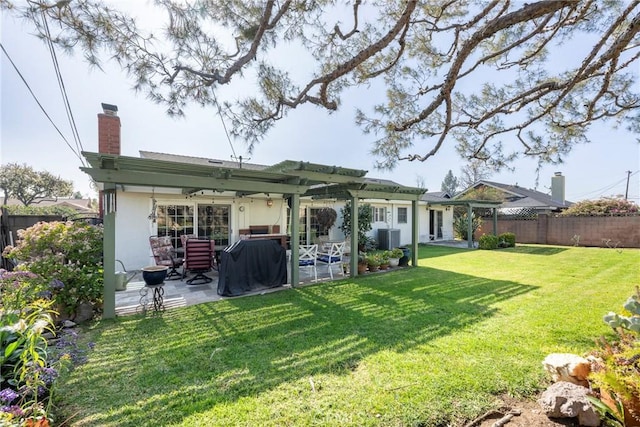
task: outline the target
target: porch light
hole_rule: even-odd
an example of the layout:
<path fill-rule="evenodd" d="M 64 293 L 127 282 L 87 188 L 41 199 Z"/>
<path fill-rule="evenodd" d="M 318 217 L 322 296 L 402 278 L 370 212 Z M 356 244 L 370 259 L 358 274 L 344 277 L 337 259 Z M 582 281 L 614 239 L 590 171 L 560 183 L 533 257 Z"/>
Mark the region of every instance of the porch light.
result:
<path fill-rule="evenodd" d="M 266 203 L 268 207 L 272 207 L 273 205 L 273 200 L 269 197 L 266 202 Z"/>

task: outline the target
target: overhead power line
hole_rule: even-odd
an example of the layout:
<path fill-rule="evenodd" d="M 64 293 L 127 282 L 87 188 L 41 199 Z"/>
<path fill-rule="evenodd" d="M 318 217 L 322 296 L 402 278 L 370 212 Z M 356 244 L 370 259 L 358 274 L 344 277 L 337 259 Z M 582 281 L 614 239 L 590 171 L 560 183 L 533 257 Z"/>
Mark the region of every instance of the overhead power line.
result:
<path fill-rule="evenodd" d="M 44 114 L 61 137 L 69 148 L 78 158 L 83 165 L 83 159 L 79 152 L 76 151 L 53 121 L 45 109 L 42 105 L 39 100 L 22 74 L 6 50 L 3 44 L 0 41 L 0 47 L 21 79 L 40 108 Z"/>
<path fill-rule="evenodd" d="M 84 151 L 75 121 L 68 97 L 57 57 L 53 43 L 51 40 L 51 36 L 44 8 L 42 14 L 43 25 L 46 33 L 46 39 L 52 59 L 53 64 L 58 83 L 65 108 L 65 110 L 75 142 L 77 152 L 81 152 Z M 86 167 L 86 165 L 81 156 L 81 164 Z"/>
<path fill-rule="evenodd" d="M 594 194 L 601 195 L 610 190 L 623 183 L 627 182 L 629 178 L 639 173 L 640 170 L 634 172 L 629 174 L 625 171 L 625 177 L 611 184 L 609 184 L 603 187 L 583 194 L 575 197 L 580 198 L 587 197 Z"/>

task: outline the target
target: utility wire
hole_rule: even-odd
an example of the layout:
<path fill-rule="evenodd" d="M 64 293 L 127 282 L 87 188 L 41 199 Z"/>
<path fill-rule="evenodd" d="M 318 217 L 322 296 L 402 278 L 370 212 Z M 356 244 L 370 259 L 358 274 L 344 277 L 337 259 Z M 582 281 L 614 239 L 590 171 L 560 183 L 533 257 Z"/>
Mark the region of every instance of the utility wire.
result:
<path fill-rule="evenodd" d="M 219 102 L 218 101 L 215 92 L 216 91 L 212 88 L 212 92 L 215 104 L 216 104 L 218 111 L 226 136 L 231 148 L 233 155 L 232 157 L 237 159 L 236 153 L 232 142 L 229 135 L 222 113 Z"/>
<path fill-rule="evenodd" d="M 603 187 L 583 194 L 575 197 L 576 198 L 580 198 L 588 196 L 594 194 L 598 193 L 600 195 L 622 183 L 626 182 L 628 178 L 625 175 L 625 178 L 611 184 L 609 184 Z M 640 170 L 638 170 L 629 175 L 629 178 L 637 174 Z"/>
<path fill-rule="evenodd" d="M 53 121 L 38 99 L 26 80 L 10 56 L 3 45 L 0 41 L 0 47 L 9 60 L 11 64 L 17 73 L 44 114 L 53 126 L 69 148 L 84 165 L 83 160 L 81 155 L 76 151 Z"/>
<path fill-rule="evenodd" d="M 51 55 L 54 68 L 58 82 L 66 112 L 75 142 L 77 152 L 81 152 L 84 151 L 77 128 L 66 90 L 64 82 L 57 57 L 51 37 L 51 36 L 46 15 L 44 10 L 42 10 L 42 15 L 43 25 L 45 29 L 47 43 Z M 87 167 L 83 159 L 81 157 L 81 162 L 84 167 Z"/>

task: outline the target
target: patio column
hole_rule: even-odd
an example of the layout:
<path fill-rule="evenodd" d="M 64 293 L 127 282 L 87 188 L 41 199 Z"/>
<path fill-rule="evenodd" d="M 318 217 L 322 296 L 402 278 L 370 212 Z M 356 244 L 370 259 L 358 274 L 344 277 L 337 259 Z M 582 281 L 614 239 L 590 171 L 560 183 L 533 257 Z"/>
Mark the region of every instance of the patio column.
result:
<path fill-rule="evenodd" d="M 497 208 L 494 207 L 493 210 L 493 225 L 494 235 L 497 236 L 498 234 L 498 227 L 497 212 Z"/>
<path fill-rule="evenodd" d="M 116 188 L 115 184 L 104 184 L 103 197 L 103 270 L 103 279 L 104 283 L 103 292 L 103 319 L 115 318 L 115 253 L 115 239 L 116 193 Z"/>
<path fill-rule="evenodd" d="M 351 247 L 350 262 L 350 277 L 356 277 L 358 273 L 358 259 L 359 251 L 358 247 L 359 243 L 358 234 L 359 224 L 358 226 L 359 201 L 357 197 L 351 196 L 351 228 L 350 243 Z"/>
<path fill-rule="evenodd" d="M 412 266 L 418 266 L 418 251 L 419 229 L 419 205 L 418 200 L 412 200 L 412 234 L 411 255 L 411 260 Z"/>
<path fill-rule="evenodd" d="M 296 193 L 297 194 L 292 194 L 291 211 L 291 237 L 290 241 L 291 251 L 291 259 L 290 257 L 291 265 L 291 286 L 294 287 L 298 285 L 299 281 L 299 230 L 300 226 L 299 219 L 300 199 L 300 195 Z"/>
<path fill-rule="evenodd" d="M 473 223 L 472 218 L 473 210 L 471 204 L 472 203 L 468 203 L 467 208 L 468 230 L 468 248 L 473 248 Z"/>

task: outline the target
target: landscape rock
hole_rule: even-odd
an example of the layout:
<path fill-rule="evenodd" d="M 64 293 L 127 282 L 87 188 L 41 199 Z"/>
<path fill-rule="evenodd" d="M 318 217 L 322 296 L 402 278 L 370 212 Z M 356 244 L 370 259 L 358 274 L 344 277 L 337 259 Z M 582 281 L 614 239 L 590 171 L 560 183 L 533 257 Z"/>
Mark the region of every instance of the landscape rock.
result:
<path fill-rule="evenodd" d="M 588 387 L 588 383 L 587 378 L 591 371 L 591 365 L 590 361 L 582 357 L 573 354 L 563 353 L 551 353 L 542 362 L 545 370 L 550 373 L 554 382 L 564 381 L 573 383 L 584 387 Z"/>
<path fill-rule="evenodd" d="M 589 390 L 586 388 L 570 382 L 561 381 L 553 384 L 544 392 L 538 402 L 547 416 L 553 418 L 577 418 L 580 426 L 595 427 L 600 425 L 600 419 L 587 398 Z"/>
<path fill-rule="evenodd" d="M 65 320 L 62 325 L 63 328 L 72 328 L 76 326 L 77 324 L 74 322 L 70 320 Z"/>
<path fill-rule="evenodd" d="M 77 307 L 76 315 L 73 320 L 77 323 L 82 323 L 87 321 L 93 319 L 94 315 L 94 308 L 92 304 L 87 302 L 80 302 Z"/>

